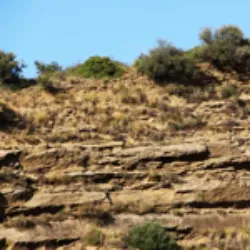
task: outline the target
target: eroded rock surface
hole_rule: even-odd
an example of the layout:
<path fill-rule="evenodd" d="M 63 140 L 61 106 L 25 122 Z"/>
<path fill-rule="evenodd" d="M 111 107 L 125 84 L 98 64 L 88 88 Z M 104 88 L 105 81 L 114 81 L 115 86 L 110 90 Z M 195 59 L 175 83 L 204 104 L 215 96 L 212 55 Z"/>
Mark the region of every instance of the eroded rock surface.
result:
<path fill-rule="evenodd" d="M 126 147 L 120 141 L 103 145 L 96 145 L 66 144 L 39 152 L 36 148 L 32 149 L 28 148 L 22 156 L 21 151 L 1 151 L 1 196 L 0 217 L 2 221 L 0 228 L 0 237 L 3 246 L 7 244 L 12 250 L 22 246 L 28 249 L 46 249 L 50 247 L 54 249 L 80 249 L 87 244 L 84 238 L 90 228 L 99 224 L 107 235 L 109 248 L 120 249 L 116 246 L 123 243 L 111 240 L 115 231 L 118 235 L 123 235 L 132 226 L 144 221 L 153 220 L 159 221 L 168 230 L 175 233 L 183 246 L 211 244 L 208 241 L 213 239 L 213 232 L 229 228 L 234 228 L 236 234 L 246 234 L 244 230 L 250 227 L 250 217 L 249 213 L 250 201 L 250 158 L 247 150 L 225 155 L 214 153 L 215 145 L 193 142 L 181 144 L 135 147 Z M 217 142 L 216 147 L 220 148 L 221 152 L 228 152 L 231 144 Z M 203 244 L 198 240 L 192 241 L 198 236 L 203 238 Z"/>

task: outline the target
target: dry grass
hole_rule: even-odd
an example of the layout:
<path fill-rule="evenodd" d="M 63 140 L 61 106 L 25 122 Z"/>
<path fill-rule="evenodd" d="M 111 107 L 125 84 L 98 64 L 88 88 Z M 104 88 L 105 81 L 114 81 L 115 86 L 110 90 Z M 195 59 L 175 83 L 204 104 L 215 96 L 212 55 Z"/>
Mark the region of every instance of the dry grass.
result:
<path fill-rule="evenodd" d="M 179 85 L 170 85 L 166 87 L 162 87 L 155 84 L 144 77 L 138 75 L 132 70 L 119 79 L 107 81 L 99 80 L 84 79 L 68 76 L 64 76 L 53 80 L 60 82 L 60 88 L 67 86 L 64 91 L 54 96 L 43 91 L 37 86 L 32 87 L 16 92 L 11 92 L 7 90 L 0 93 L 0 97 L 4 102 L 9 104 L 15 111 L 25 118 L 27 133 L 35 137 L 40 137 L 44 140 L 53 143 L 74 140 L 80 141 L 104 138 L 108 138 L 111 140 L 125 140 L 127 144 L 136 144 L 143 143 L 147 141 L 158 142 L 162 142 L 167 141 L 169 137 L 182 131 L 186 133 L 190 130 L 200 131 L 206 129 L 206 121 L 210 121 L 208 117 L 201 117 L 193 114 L 196 108 L 201 102 L 205 102 L 218 97 L 221 90 L 213 87 L 203 89 L 196 87 L 186 87 Z M 236 102 L 225 110 L 225 114 L 229 116 L 232 114 L 232 110 L 237 117 L 244 117 L 245 120 L 249 112 L 249 105 L 239 108 Z M 79 132 L 84 125 L 92 126 L 96 127 L 96 132 Z M 12 134 L 17 138 L 21 135 L 18 134 Z M 64 133 L 61 132 L 61 128 L 64 128 Z"/>
<path fill-rule="evenodd" d="M 2 129 L 6 129 L 14 127 L 19 125 L 20 127 L 21 123 L 21 116 L 18 114 L 11 108 L 5 103 L 4 102 L 0 102 L 0 128 Z"/>
<path fill-rule="evenodd" d="M 8 228 L 18 228 L 20 230 L 32 230 L 34 229 L 36 225 L 33 220 L 27 217 L 21 216 L 16 218 L 8 220 L 4 222 L 4 226 Z"/>
<path fill-rule="evenodd" d="M 99 247 L 104 245 L 105 241 L 105 235 L 101 230 L 97 228 L 95 228 L 91 229 L 85 236 L 85 239 L 88 244 L 94 246 L 99 246 Z"/>
<path fill-rule="evenodd" d="M 205 124 L 201 119 L 202 118 L 194 116 L 190 116 L 188 117 L 181 117 L 175 120 L 172 120 L 169 124 L 172 129 L 177 130 L 190 130 L 202 128 Z"/>
<path fill-rule="evenodd" d="M 36 126 L 41 126 L 46 124 L 50 119 L 50 113 L 49 115 L 48 110 L 36 110 L 32 115 L 31 119 L 30 117 L 32 123 Z"/>

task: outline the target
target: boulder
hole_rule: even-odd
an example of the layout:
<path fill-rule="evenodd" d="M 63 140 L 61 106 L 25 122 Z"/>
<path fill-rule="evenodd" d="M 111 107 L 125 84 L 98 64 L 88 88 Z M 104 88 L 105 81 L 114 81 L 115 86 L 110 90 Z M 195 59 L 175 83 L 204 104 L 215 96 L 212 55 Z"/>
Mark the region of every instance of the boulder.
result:
<path fill-rule="evenodd" d="M 8 165 L 17 163 L 19 160 L 19 158 L 21 154 L 21 150 L 0 150 L 0 166 Z"/>

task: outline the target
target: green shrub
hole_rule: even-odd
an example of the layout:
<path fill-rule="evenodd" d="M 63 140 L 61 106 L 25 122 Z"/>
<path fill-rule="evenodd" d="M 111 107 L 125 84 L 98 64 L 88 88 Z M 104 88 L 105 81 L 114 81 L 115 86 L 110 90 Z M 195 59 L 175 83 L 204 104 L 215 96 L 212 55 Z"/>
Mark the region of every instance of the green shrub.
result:
<path fill-rule="evenodd" d="M 121 63 L 112 60 L 108 57 L 92 56 L 94 57 L 91 57 L 82 64 L 78 65 L 75 69 L 71 69 L 77 74 L 87 78 L 94 78 L 98 79 L 109 78 L 116 78 L 121 76 L 125 71 L 125 66 Z"/>
<path fill-rule="evenodd" d="M 194 77 L 195 71 L 195 62 L 189 57 L 181 50 L 165 42 L 160 41 L 158 46 L 150 51 L 148 55 L 145 55 L 141 57 L 138 63 L 138 71 L 145 74 L 150 78 L 155 81 L 161 84 L 172 82 L 184 82 L 189 81 Z"/>
<path fill-rule="evenodd" d="M 35 65 L 37 69 L 37 72 L 39 75 L 44 74 L 50 74 L 55 72 L 59 72 L 62 71 L 62 67 L 56 62 L 52 62 L 48 64 L 37 61 L 35 61 Z"/>
<path fill-rule="evenodd" d="M 137 68 L 139 66 L 141 59 L 145 56 L 142 52 L 139 57 L 135 59 L 135 60 L 132 65 L 132 67 L 136 67 Z"/>
<path fill-rule="evenodd" d="M 221 97 L 225 99 L 229 98 L 233 96 L 237 95 L 238 91 L 237 92 L 237 87 L 235 85 L 231 84 L 228 84 L 224 86 L 221 89 Z"/>
<path fill-rule="evenodd" d="M 21 75 L 22 71 L 25 66 L 24 64 L 16 60 L 16 58 L 15 54 L 11 53 L 6 53 L 0 50 L 0 83 L 4 84 L 8 84 L 9 83 L 14 84 L 20 82 Z"/>
<path fill-rule="evenodd" d="M 102 233 L 103 232 L 97 229 L 94 229 L 92 230 L 88 233 L 86 238 L 87 238 L 88 245 L 89 244 L 95 246 L 100 246 L 104 244 L 105 237 L 106 236 Z"/>
<path fill-rule="evenodd" d="M 250 114 L 250 105 L 249 104 L 244 107 L 243 108 L 243 113 L 245 117 L 248 117 Z"/>
<path fill-rule="evenodd" d="M 213 33 L 211 29 L 207 27 L 206 28 L 205 27 L 199 35 L 200 40 L 206 44 L 210 44 L 213 40 Z"/>
<path fill-rule="evenodd" d="M 197 46 L 193 48 L 188 50 L 185 52 L 185 56 L 195 63 L 203 62 L 202 61 L 202 60 L 200 56 L 200 55 L 203 50 L 203 46 Z"/>
<path fill-rule="evenodd" d="M 234 55 L 235 61 L 234 69 L 238 72 L 241 73 L 246 73 L 250 71 L 250 47 L 249 45 L 245 45 L 237 48 Z"/>
<path fill-rule="evenodd" d="M 250 44 L 248 39 L 244 38 L 243 32 L 236 26 L 228 25 L 229 26 L 224 26 L 214 31 L 208 28 L 204 29 L 200 34 L 200 38 L 203 43 L 203 47 L 199 52 L 198 58 L 199 57 L 204 61 L 210 62 L 217 67 L 221 69 L 233 69 L 239 72 L 246 73 L 250 68 Z"/>
<path fill-rule="evenodd" d="M 126 242 L 129 246 L 137 248 L 140 250 L 175 250 L 179 249 L 179 248 L 176 242 L 165 230 L 161 225 L 155 222 L 148 222 L 143 224 L 136 226 L 130 230 L 126 239 Z"/>

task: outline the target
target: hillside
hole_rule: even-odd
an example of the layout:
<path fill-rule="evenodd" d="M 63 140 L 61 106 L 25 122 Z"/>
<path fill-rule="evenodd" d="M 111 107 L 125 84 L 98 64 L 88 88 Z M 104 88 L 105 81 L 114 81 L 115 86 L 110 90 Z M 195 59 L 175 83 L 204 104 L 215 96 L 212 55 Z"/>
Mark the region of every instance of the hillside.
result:
<path fill-rule="evenodd" d="M 201 64 L 200 67 L 210 84 L 204 88 L 193 86 L 188 88 L 174 85 L 161 86 L 154 83 L 131 68 L 124 76 L 112 80 L 96 80 L 73 77 L 65 77 L 55 80 L 57 93 L 52 95 L 37 85 L 14 92 L 3 88 L 0 93 L 1 105 L 0 159 L 1 215 L 0 236 L 2 249 L 125 249 L 124 237 L 132 226 L 147 221 L 154 220 L 160 222 L 169 232 L 177 237 L 178 243 L 186 249 L 249 249 L 250 243 L 250 178 L 249 169 L 250 159 L 249 142 L 250 82 L 239 80 L 237 74 L 220 72 L 209 64 Z M 101 247 L 94 247 L 88 242 L 89 232 L 100 229 L 106 237 Z"/>

